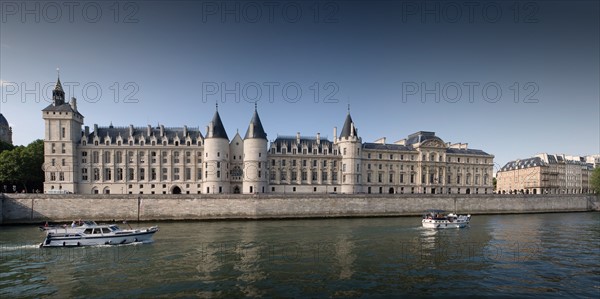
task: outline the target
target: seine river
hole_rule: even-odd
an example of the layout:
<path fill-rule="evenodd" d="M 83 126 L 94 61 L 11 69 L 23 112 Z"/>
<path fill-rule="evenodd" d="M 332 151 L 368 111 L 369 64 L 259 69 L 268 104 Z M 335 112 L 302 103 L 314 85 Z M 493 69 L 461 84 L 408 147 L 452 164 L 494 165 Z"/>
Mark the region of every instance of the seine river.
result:
<path fill-rule="evenodd" d="M 314 297 L 480 297 L 567 297 L 600 298 L 600 213 L 557 213 L 545 214 L 473 216 L 470 228 L 438 231 L 420 228 L 420 217 L 253 221 L 178 222 L 161 222 L 153 243 L 103 247 L 38 249 L 36 243 L 42 242 L 43 234 L 34 226 L 0 226 L 0 297 L 80 297 L 126 298 L 137 297 Z"/>

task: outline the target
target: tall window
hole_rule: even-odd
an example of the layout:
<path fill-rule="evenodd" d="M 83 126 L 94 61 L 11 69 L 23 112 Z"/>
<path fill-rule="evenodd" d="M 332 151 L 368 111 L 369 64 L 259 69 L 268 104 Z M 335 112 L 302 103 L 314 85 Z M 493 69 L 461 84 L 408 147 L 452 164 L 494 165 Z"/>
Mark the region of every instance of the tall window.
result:
<path fill-rule="evenodd" d="M 110 163 L 111 160 L 110 153 L 109 151 L 105 151 L 104 154 L 104 162 L 106 163 Z"/>
<path fill-rule="evenodd" d="M 82 168 L 81 171 L 82 175 L 82 179 L 83 181 L 87 181 L 88 179 L 88 169 L 86 168 Z"/>

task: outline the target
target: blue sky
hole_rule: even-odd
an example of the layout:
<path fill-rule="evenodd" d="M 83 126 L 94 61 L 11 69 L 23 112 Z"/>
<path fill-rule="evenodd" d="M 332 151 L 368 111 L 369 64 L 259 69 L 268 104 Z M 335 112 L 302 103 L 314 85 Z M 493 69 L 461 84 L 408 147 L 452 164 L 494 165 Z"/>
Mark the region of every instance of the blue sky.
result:
<path fill-rule="evenodd" d="M 494 155 L 498 167 L 513 159 L 529 157 L 540 152 L 586 155 L 600 152 L 600 37 L 599 5 L 597 1 L 530 1 L 526 2 L 420 1 L 157 1 L 135 2 L 94 1 L 72 2 L 4 1 L 0 2 L 0 111 L 13 126 L 15 144 L 26 144 L 43 136 L 42 109 L 47 106 L 58 67 L 68 97 L 76 97 L 86 125 L 144 126 L 152 125 L 205 127 L 212 117 L 216 100 L 229 136 L 245 133 L 256 101 L 268 138 L 272 140 L 278 135 L 314 135 L 318 132 L 332 140 L 333 126 L 342 127 L 348 104 L 360 135 L 366 143 L 384 136 L 391 143 L 419 130 L 433 131 L 446 142 L 463 142 Z"/>

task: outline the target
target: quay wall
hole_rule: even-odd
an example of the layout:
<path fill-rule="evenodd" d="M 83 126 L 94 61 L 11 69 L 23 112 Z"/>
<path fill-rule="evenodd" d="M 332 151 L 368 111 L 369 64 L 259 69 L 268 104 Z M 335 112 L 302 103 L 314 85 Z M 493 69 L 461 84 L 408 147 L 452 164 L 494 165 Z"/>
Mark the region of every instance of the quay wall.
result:
<path fill-rule="evenodd" d="M 579 194 L 569 195 L 469 195 L 395 194 L 360 194 L 356 195 L 340 194 L 317 195 L 305 194 L 284 195 L 278 194 L 238 195 L 227 194 L 217 195 L 89 195 L 71 194 L 59 195 L 37 194 L 0 194 L 0 223 L 5 224 L 54 222 L 87 219 L 102 221 L 118 220 L 143 221 L 174 220 L 249 219 L 351 217 L 396 216 L 420 215 L 425 210 L 434 208 L 459 213 L 484 214 L 600 211 L 600 196 Z"/>

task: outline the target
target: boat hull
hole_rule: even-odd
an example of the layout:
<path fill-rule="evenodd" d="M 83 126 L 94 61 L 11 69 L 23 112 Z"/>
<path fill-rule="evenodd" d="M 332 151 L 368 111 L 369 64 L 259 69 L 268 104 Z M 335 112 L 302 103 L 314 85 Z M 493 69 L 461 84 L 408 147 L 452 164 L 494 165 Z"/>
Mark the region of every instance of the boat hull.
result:
<path fill-rule="evenodd" d="M 40 245 L 40 247 L 57 247 L 80 246 L 114 245 L 135 243 L 138 242 L 148 242 L 152 240 L 152 236 L 158 231 L 158 228 L 154 227 L 148 229 L 129 232 L 121 232 L 116 234 L 96 235 L 89 235 L 73 233 L 55 234 L 48 234 L 45 239 Z"/>
<path fill-rule="evenodd" d="M 468 226 L 469 225 L 469 221 L 455 221 L 451 222 L 447 220 L 439 220 L 427 219 L 423 219 L 422 223 L 423 227 L 428 228 L 441 228 L 439 229 L 448 228 L 463 228 Z"/>

